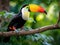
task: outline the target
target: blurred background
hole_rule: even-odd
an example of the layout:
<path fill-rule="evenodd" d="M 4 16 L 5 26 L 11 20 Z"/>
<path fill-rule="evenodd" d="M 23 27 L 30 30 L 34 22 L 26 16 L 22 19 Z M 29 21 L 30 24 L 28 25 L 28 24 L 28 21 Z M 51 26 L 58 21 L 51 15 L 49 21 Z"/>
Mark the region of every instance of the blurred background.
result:
<path fill-rule="evenodd" d="M 27 4 L 36 4 L 41 6 L 44 7 L 48 14 L 46 15 L 47 14 L 37 13 L 30 12 L 30 20 L 28 20 L 24 26 L 24 28 L 26 31 L 29 30 L 38 28 L 49 25 L 54 24 L 56 24 L 58 17 L 59 13 L 58 10 L 59 12 L 59 7 L 57 6 L 59 6 L 58 2 L 60 1 L 58 0 L 0 0 L 0 31 L 3 32 L 3 31 L 7 31 L 7 27 L 10 21 L 14 16 L 15 15 L 18 13 L 22 5 Z M 3 40 L 3 37 L 0 37 L 0 45 L 60 45 L 60 33 L 59 29 L 53 29 L 55 30 L 51 30 L 43 32 L 36 34 L 23 36 L 19 36 L 16 40 L 16 36 L 11 36 L 11 37 L 9 42 L 5 43 L 1 40 Z"/>

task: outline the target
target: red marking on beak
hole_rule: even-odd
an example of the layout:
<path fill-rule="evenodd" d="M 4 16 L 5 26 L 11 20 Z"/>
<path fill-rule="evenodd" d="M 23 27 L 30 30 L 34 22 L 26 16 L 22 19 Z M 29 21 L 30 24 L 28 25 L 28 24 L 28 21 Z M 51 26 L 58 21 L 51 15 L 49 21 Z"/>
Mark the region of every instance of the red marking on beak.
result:
<path fill-rule="evenodd" d="M 44 13 L 45 10 L 43 9 L 45 8 L 39 7 L 38 11 L 42 13 Z"/>

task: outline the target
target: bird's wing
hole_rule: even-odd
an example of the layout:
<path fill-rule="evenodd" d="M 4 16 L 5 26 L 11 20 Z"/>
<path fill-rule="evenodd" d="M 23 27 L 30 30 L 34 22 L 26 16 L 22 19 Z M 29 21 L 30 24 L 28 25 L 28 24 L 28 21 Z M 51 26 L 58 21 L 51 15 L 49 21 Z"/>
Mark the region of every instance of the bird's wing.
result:
<path fill-rule="evenodd" d="M 19 19 L 20 18 L 22 17 L 20 15 L 16 15 L 11 21 L 8 26 L 8 27 L 11 26 L 15 25 L 15 22 L 16 24 Z"/>

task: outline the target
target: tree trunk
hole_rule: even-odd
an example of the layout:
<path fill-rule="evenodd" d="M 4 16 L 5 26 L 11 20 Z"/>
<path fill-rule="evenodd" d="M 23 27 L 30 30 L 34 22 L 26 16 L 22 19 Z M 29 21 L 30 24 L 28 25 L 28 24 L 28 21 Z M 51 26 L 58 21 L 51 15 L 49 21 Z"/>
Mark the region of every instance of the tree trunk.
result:
<path fill-rule="evenodd" d="M 9 11 L 9 4 L 10 0 L 0 0 L 0 11 L 4 10 Z"/>

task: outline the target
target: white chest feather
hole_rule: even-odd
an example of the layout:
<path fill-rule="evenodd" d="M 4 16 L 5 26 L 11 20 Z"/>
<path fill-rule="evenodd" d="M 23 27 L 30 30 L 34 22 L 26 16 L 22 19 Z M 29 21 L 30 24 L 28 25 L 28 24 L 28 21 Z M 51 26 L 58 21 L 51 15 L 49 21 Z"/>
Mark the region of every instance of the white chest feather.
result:
<path fill-rule="evenodd" d="M 26 7 L 22 9 L 22 17 L 24 20 L 28 20 L 29 18 L 30 13 Z"/>

